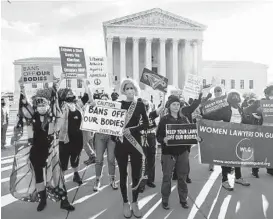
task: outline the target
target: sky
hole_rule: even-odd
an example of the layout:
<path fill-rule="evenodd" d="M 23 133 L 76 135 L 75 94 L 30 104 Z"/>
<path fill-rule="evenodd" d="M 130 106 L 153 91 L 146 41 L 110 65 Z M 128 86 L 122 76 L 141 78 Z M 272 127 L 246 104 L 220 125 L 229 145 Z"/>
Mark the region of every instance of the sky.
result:
<path fill-rule="evenodd" d="M 268 81 L 273 83 L 273 27 L 272 23 L 273 19 L 273 1 L 210 1 L 156 0 L 111 0 L 59 1 L 12 1 L 9 3 L 5 0 L 1 0 L 1 91 L 12 91 L 14 88 L 14 70 L 13 61 L 17 59 L 33 57 L 59 57 L 59 46 L 65 46 L 80 47 L 85 49 L 85 53 L 90 56 L 105 56 L 105 47 L 103 33 L 102 22 L 150 9 L 155 8 L 159 8 L 198 22 L 209 27 L 204 33 L 203 54 L 203 60 L 242 61 L 251 61 L 268 65 Z"/>

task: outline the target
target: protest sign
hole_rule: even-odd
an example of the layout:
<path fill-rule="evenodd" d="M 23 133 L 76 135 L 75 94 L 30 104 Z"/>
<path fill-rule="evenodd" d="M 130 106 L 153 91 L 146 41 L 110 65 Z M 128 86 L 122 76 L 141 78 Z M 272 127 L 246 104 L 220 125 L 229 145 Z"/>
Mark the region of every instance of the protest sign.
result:
<path fill-rule="evenodd" d="M 111 101 L 95 100 L 96 104 L 96 106 L 87 105 L 84 111 L 84 114 L 81 125 L 81 130 L 90 131 L 105 134 L 117 136 L 122 136 L 123 130 L 125 124 L 126 110 L 120 109 L 121 107 L 121 103 Z"/>
<path fill-rule="evenodd" d="M 208 120 L 200 120 L 197 125 L 198 131 L 198 135 L 201 139 L 200 148 L 201 163 L 207 163 L 225 166 L 234 166 L 238 167 L 242 166 L 255 167 L 273 167 L 273 127 L 265 126 L 260 126 L 231 123 L 220 122 Z"/>
<path fill-rule="evenodd" d="M 60 54 L 61 60 L 62 70 L 64 74 L 65 74 L 67 78 L 76 78 L 81 77 L 86 78 L 87 72 L 85 59 L 84 50 L 83 48 L 63 47 L 59 47 Z"/>
<path fill-rule="evenodd" d="M 178 90 L 172 90 L 171 89 L 170 94 L 173 95 L 180 97 L 182 94 L 182 90 L 176 89 Z"/>
<path fill-rule="evenodd" d="M 196 141 L 197 133 L 197 129 L 196 124 L 167 124 L 166 129 L 166 135 L 168 138 L 167 146 L 175 146 L 186 145 L 197 144 L 197 139 Z"/>
<path fill-rule="evenodd" d="M 22 81 L 24 84 L 33 83 L 43 83 L 52 82 L 53 80 L 53 66 L 48 64 L 29 64 L 27 65 L 22 65 L 22 69 L 21 71 L 22 77 Z"/>
<path fill-rule="evenodd" d="M 228 106 L 229 105 L 226 100 L 226 96 L 222 96 L 217 98 L 211 99 L 201 104 L 204 116 L 205 115 L 206 115 L 221 109 Z"/>
<path fill-rule="evenodd" d="M 188 100 L 190 98 L 197 99 L 202 88 L 202 80 L 203 80 L 201 76 L 196 75 L 192 74 L 188 74 L 187 77 L 184 87 L 183 92 L 183 96 L 187 97 Z"/>
<path fill-rule="evenodd" d="M 262 111 L 263 119 L 263 125 L 273 126 L 273 100 L 261 100 L 260 103 Z"/>
<path fill-rule="evenodd" d="M 144 68 L 143 71 L 140 81 L 141 82 L 151 87 L 155 90 L 159 90 L 165 92 L 165 93 L 167 92 L 168 80 L 168 79 L 146 68 Z"/>
<path fill-rule="evenodd" d="M 107 71 L 107 66 L 106 57 L 88 57 L 87 70 L 88 74 L 87 78 L 88 78 L 91 84 L 92 89 L 93 93 L 95 90 L 102 90 L 106 91 L 108 87 L 109 88 L 110 88 L 110 84 L 109 75 Z"/>

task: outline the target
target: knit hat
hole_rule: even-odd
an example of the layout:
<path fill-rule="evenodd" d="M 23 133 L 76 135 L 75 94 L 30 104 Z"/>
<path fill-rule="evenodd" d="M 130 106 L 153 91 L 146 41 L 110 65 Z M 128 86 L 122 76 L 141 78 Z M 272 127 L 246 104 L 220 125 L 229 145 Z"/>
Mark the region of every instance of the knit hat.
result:
<path fill-rule="evenodd" d="M 172 103 L 176 102 L 180 103 L 180 101 L 179 97 L 178 97 L 174 95 L 170 95 L 166 104 L 166 108 L 169 108 Z"/>

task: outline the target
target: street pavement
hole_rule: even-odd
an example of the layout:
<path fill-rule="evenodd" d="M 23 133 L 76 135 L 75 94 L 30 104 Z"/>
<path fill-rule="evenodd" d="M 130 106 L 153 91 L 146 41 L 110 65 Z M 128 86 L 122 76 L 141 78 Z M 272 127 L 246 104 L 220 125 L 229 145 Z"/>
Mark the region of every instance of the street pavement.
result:
<path fill-rule="evenodd" d="M 182 208 L 179 202 L 177 190 L 176 181 L 172 181 L 172 191 L 169 202 L 171 209 L 167 211 L 161 208 L 161 197 L 160 190 L 162 178 L 160 159 L 161 154 L 159 149 L 157 150 L 156 161 L 156 178 L 155 180 L 156 188 L 151 188 L 147 187 L 144 193 L 140 194 L 139 199 L 139 205 L 143 213 L 143 218 L 154 219 L 251 219 L 273 219 L 273 177 L 267 174 L 265 169 L 260 169 L 260 179 L 253 178 L 250 173 L 251 168 L 242 168 L 242 176 L 251 183 L 251 187 L 245 187 L 236 183 L 234 191 L 228 192 L 221 187 L 221 168 L 216 166 L 213 172 L 208 172 L 208 165 L 199 164 L 198 146 L 194 146 L 191 151 L 190 158 L 191 171 L 190 176 L 193 182 L 188 184 L 189 194 L 188 202 L 191 207 L 187 210 Z M 76 210 L 68 214 L 65 210 L 60 210 L 60 203 L 56 203 L 48 200 L 46 209 L 40 213 L 36 211 L 37 203 L 30 203 L 19 201 L 13 198 L 9 192 L 9 179 L 12 168 L 14 149 L 10 144 L 10 139 L 12 135 L 13 124 L 11 124 L 8 130 L 7 137 L 7 149 L 2 151 L 1 156 L 1 196 L 2 218 L 5 219 L 93 219 L 120 219 L 124 218 L 122 214 L 122 201 L 120 190 L 114 191 L 109 185 L 109 181 L 107 171 L 107 158 L 105 158 L 101 188 L 99 192 L 93 192 L 93 186 L 95 178 L 95 165 L 85 166 L 82 162 L 87 158 L 84 150 L 82 153 L 80 169 L 80 174 L 83 178 L 84 184 L 79 187 L 72 181 L 73 173 L 71 167 L 65 174 L 66 184 L 68 191 L 68 197 L 70 201 L 74 203 Z M 234 176 L 230 174 L 229 179 L 232 183 Z M 118 168 L 116 168 L 117 181 L 119 176 Z M 131 189 L 128 193 L 131 200 Z M 131 181 L 129 176 L 128 184 L 130 185 Z"/>

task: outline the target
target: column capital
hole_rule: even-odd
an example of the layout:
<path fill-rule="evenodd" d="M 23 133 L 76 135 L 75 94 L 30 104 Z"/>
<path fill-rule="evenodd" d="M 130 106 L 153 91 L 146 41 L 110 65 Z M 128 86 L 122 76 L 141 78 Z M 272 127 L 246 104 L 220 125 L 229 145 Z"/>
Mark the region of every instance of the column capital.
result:
<path fill-rule="evenodd" d="M 133 37 L 133 41 L 134 43 L 138 43 L 140 38 L 138 37 Z"/>
<path fill-rule="evenodd" d="M 148 37 L 150 38 L 145 38 L 146 43 L 151 43 L 153 40 L 153 38 Z"/>
<path fill-rule="evenodd" d="M 180 39 L 178 38 L 172 38 L 172 42 L 177 44 L 178 42 L 179 44 Z"/>
<path fill-rule="evenodd" d="M 107 36 L 106 40 L 108 41 L 106 42 L 113 42 L 113 36 Z"/>
<path fill-rule="evenodd" d="M 191 44 L 192 40 L 193 39 L 184 39 L 185 44 Z"/>
<path fill-rule="evenodd" d="M 198 39 L 197 41 L 197 45 L 203 45 L 201 44 L 205 41 L 202 39 Z"/>
<path fill-rule="evenodd" d="M 125 43 L 127 39 L 127 37 L 119 37 L 120 42 Z"/>
<path fill-rule="evenodd" d="M 159 38 L 160 43 L 166 43 L 167 39 L 168 38 Z"/>

